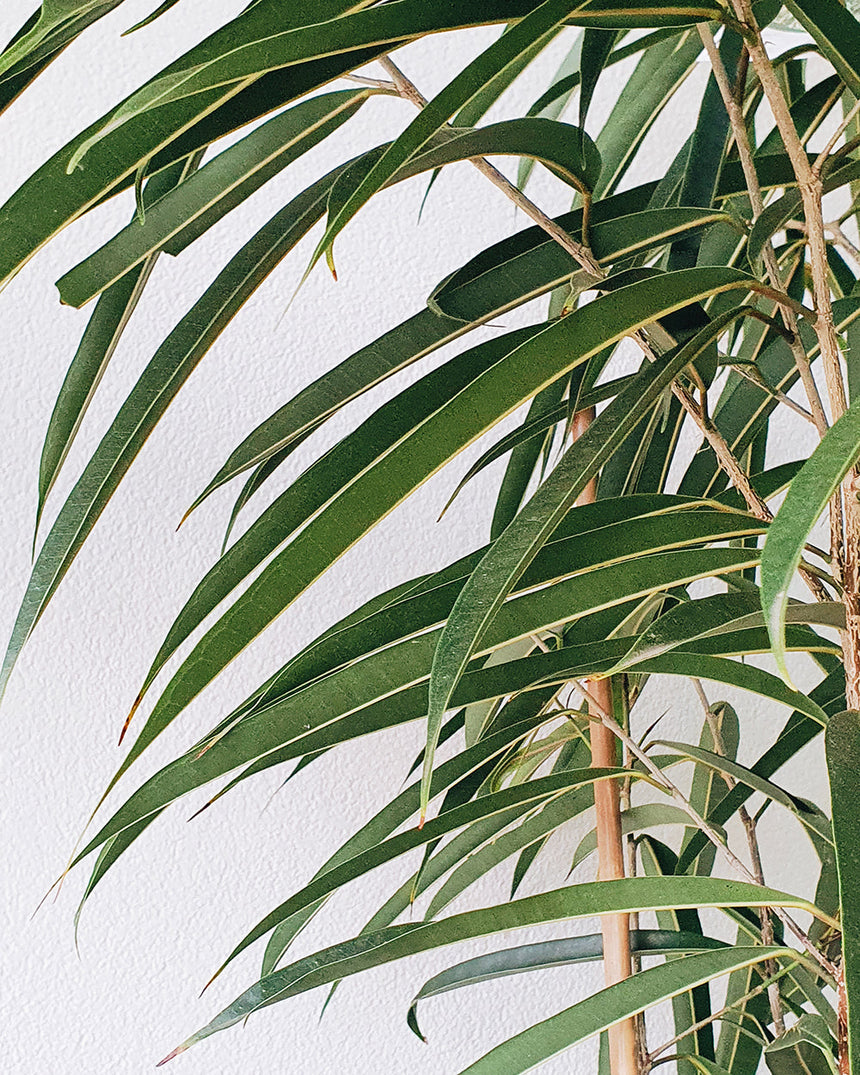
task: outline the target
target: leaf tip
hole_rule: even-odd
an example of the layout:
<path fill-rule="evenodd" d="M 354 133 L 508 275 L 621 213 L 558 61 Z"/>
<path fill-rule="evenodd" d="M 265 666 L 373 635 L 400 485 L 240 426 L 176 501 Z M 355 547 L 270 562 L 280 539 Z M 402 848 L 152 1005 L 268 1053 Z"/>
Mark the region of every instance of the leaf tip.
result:
<path fill-rule="evenodd" d="M 143 698 L 142 692 L 137 695 L 129 712 L 123 724 L 118 740 L 118 746 L 121 746 L 126 735 L 132 720 Z"/>
<path fill-rule="evenodd" d="M 160 1061 L 156 1065 L 156 1067 L 161 1067 L 188 1049 L 189 1045 L 190 1044 L 184 1043 L 177 1047 Z"/>

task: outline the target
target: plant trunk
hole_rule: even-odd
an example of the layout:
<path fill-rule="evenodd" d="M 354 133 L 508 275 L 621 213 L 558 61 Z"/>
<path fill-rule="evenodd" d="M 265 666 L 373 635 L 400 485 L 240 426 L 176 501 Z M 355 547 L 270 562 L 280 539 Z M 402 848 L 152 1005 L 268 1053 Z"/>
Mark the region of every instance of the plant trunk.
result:
<path fill-rule="evenodd" d="M 598 876 L 600 880 L 622 879 L 625 875 L 624 853 L 620 811 L 620 792 L 617 780 L 595 782 L 594 789 L 598 859 Z M 629 977 L 632 971 L 629 936 L 629 914 L 601 916 L 605 985 L 610 986 Z M 636 1023 L 634 1019 L 628 1019 L 608 1029 L 611 1075 L 639 1075 Z M 597 722 L 592 722 L 590 729 L 591 759 L 593 767 L 616 767 L 618 741 L 612 730 Z M 607 713 L 613 713 L 611 680 L 604 679 L 591 682 L 590 690 L 599 706 Z M 570 427 L 574 440 L 587 429 L 594 417 L 594 408 L 576 414 Z M 592 479 L 579 499 L 579 503 L 593 503 L 596 496 L 596 481 Z"/>

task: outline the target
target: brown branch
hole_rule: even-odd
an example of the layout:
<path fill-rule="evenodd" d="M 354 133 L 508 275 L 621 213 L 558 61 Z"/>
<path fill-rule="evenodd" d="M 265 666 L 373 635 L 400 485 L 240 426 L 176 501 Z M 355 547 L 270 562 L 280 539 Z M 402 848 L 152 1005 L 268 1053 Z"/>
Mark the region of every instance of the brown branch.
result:
<path fill-rule="evenodd" d="M 474 167 L 499 189 L 522 211 L 540 227 L 576 260 L 578 264 L 597 280 L 605 275 L 589 249 L 575 240 L 513 184 L 496 168 L 482 157 L 469 158 Z M 389 57 L 383 57 L 379 62 L 388 73 L 401 96 L 422 109 L 428 101 Z M 583 234 L 587 234 L 583 212 Z"/>
<path fill-rule="evenodd" d="M 735 13 L 746 29 L 745 42 L 752 63 L 766 97 L 797 180 L 808 230 L 814 299 L 817 317 L 814 325 L 819 342 L 833 421 L 837 420 L 848 407 L 840 364 L 839 348 L 834 326 L 827 272 L 826 247 L 821 203 L 823 192 L 821 170 L 810 163 L 793 122 L 787 102 L 771 65 L 749 0 L 732 0 Z"/>
<path fill-rule="evenodd" d="M 647 753 L 613 718 L 610 712 L 602 707 L 599 700 L 583 682 L 572 680 L 583 697 L 588 700 L 597 719 L 613 732 L 624 744 L 633 756 L 639 760 L 657 785 L 673 798 L 688 815 L 696 826 L 726 859 L 730 866 L 746 881 L 752 884 L 759 884 L 754 875 L 714 829 L 691 804 L 678 787 L 653 761 Z M 798 940 L 804 949 L 831 979 L 836 979 L 837 968 L 812 942 L 806 933 L 783 908 L 773 908 L 776 915 Z"/>
<path fill-rule="evenodd" d="M 618 781 L 611 780 L 594 783 L 594 796 L 598 858 L 598 876 L 600 880 L 622 879 L 626 876 Z M 601 916 L 605 985 L 610 986 L 630 977 L 632 971 L 629 914 Z M 638 1075 L 640 1044 L 635 1018 L 625 1020 L 608 1030 L 611 1075 Z M 617 740 L 611 729 L 600 723 L 592 723 L 590 727 L 591 761 L 595 768 L 613 768 L 617 766 Z M 612 686 L 609 679 L 594 682 L 593 688 L 600 705 L 605 712 L 613 712 Z M 587 430 L 596 415 L 593 408 L 576 413 L 571 424 L 571 434 L 574 441 Z M 577 503 L 593 503 L 596 498 L 596 479 L 591 479 Z"/>
<path fill-rule="evenodd" d="M 698 30 L 710 60 L 716 82 L 724 102 L 737 148 L 754 217 L 758 217 L 765 207 L 740 102 L 736 98 L 729 83 L 726 71 L 710 30 L 706 25 L 700 23 Z M 811 413 L 821 436 L 827 430 L 827 420 L 815 380 L 799 334 L 796 314 L 789 306 L 780 306 L 780 313 L 791 337 L 790 346 L 805 390 Z M 763 260 L 771 285 L 781 291 L 786 290 L 772 244 L 769 240 L 763 248 Z"/>

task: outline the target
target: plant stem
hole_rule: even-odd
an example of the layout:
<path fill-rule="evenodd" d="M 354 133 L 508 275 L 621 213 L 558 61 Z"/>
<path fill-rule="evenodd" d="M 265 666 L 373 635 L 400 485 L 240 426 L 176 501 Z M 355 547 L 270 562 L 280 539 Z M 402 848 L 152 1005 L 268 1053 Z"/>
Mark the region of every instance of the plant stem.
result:
<path fill-rule="evenodd" d="M 577 680 L 573 680 L 581 695 L 590 702 L 594 709 L 594 715 L 622 741 L 633 756 L 639 760 L 658 785 L 671 796 L 688 815 L 695 825 L 722 854 L 739 875 L 746 881 L 753 884 L 759 884 L 754 875 L 723 840 L 713 827 L 699 813 L 669 777 L 655 764 L 647 753 L 613 718 L 610 712 L 603 708 L 599 700 L 585 684 Z M 783 908 L 774 908 L 774 912 L 799 941 L 805 950 L 830 978 L 835 978 L 838 969 L 815 946 L 808 936 Z"/>
<path fill-rule="evenodd" d="M 765 882 L 755 820 L 749 813 L 744 803 L 737 810 L 746 835 L 753 875 L 760 885 L 764 886 Z M 710 732 L 715 753 L 725 757 L 726 751 L 719 724 L 699 679 L 694 678 L 692 682 L 703 707 Z M 776 980 L 767 989 L 775 1031 L 779 1034 L 784 1033 L 785 1027 L 779 985 Z M 768 946 L 774 943 L 774 935 L 770 908 L 764 907 L 759 909 L 762 944 Z M 773 976 L 776 972 L 776 964 L 772 961 L 768 961 L 763 965 L 767 976 Z M 737 782 L 728 774 L 721 774 L 730 791 Z"/>
<path fill-rule="evenodd" d="M 624 846 L 621 826 L 620 789 L 617 781 L 597 781 L 594 792 L 598 861 L 598 876 L 600 880 L 622 879 L 625 875 Z M 627 914 L 601 916 L 604 974 L 607 987 L 630 977 L 632 970 L 629 936 L 630 922 Z M 608 1029 L 611 1075 L 639 1075 L 639 1047 L 635 1020 L 630 1018 Z M 617 740 L 610 728 L 600 723 L 592 723 L 590 728 L 591 762 L 595 768 L 612 768 L 617 766 Z M 594 695 L 605 712 L 613 712 L 612 684 L 608 678 L 593 683 Z M 570 427 L 574 441 L 587 430 L 595 416 L 594 408 L 575 414 Z M 578 500 L 579 504 L 593 503 L 596 498 L 596 480 L 592 478 Z"/>
<path fill-rule="evenodd" d="M 496 168 L 482 157 L 469 158 L 474 167 L 499 189 L 520 209 L 575 259 L 580 266 L 597 279 L 605 275 L 588 248 L 575 240 L 516 187 Z M 421 109 L 427 104 L 427 100 L 416 87 L 393 62 L 389 57 L 382 57 L 379 61 L 402 96 Z M 583 226 L 583 235 L 587 231 Z"/>
<path fill-rule="evenodd" d="M 726 109 L 737 148 L 754 216 L 758 217 L 765 207 L 741 106 L 730 85 L 726 71 L 710 30 L 705 24 L 700 24 L 698 30 L 711 63 L 715 79 Z M 799 334 L 796 314 L 790 307 L 780 306 L 780 313 L 791 337 L 791 348 L 806 394 L 812 416 L 820 435 L 824 435 L 827 428 L 827 420 L 819 393 Z M 784 283 L 772 244 L 769 240 L 763 248 L 763 260 L 771 286 L 784 292 Z"/>

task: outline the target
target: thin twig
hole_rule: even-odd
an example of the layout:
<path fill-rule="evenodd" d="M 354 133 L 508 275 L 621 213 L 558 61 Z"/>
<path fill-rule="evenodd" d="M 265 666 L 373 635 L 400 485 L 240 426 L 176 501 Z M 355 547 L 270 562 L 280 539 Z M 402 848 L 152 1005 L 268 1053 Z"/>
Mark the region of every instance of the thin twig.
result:
<path fill-rule="evenodd" d="M 593 708 L 593 715 L 616 735 L 643 765 L 655 782 L 665 790 L 689 816 L 694 824 L 721 853 L 732 867 L 745 881 L 760 886 L 754 875 L 724 841 L 713 827 L 699 813 L 677 786 L 635 741 L 606 711 L 592 693 L 580 680 L 572 679 L 577 689 Z M 833 963 L 816 948 L 806 933 L 783 908 L 776 907 L 774 912 L 799 941 L 805 950 L 831 978 L 835 978 L 837 970 Z"/>
<path fill-rule="evenodd" d="M 582 268 L 596 279 L 600 279 L 605 275 L 589 249 L 574 239 L 515 186 L 496 168 L 482 157 L 470 158 L 470 163 L 499 189 L 520 209 L 573 257 Z M 379 62 L 390 75 L 401 96 L 409 100 L 419 108 L 424 108 L 428 101 L 415 86 L 388 57 L 382 57 Z M 584 226 L 582 234 L 587 234 Z"/>
<path fill-rule="evenodd" d="M 378 79 L 352 74 L 342 76 L 347 80 L 358 84 L 372 87 L 394 95 L 400 96 L 400 92 L 394 82 L 386 80 Z"/>
<path fill-rule="evenodd" d="M 744 803 L 739 808 L 738 813 L 745 832 L 753 873 L 758 883 L 764 887 L 765 882 L 755 820 L 749 813 Z M 703 708 L 710 732 L 715 753 L 725 757 L 726 751 L 719 724 L 699 679 L 693 678 L 692 682 Z M 781 998 L 778 982 L 774 981 L 768 988 L 768 998 L 775 1029 L 778 1033 L 783 1033 L 785 1029 Z M 767 946 L 774 944 L 774 935 L 770 909 L 762 906 L 759 910 L 762 943 Z M 737 783 L 730 774 L 724 773 L 723 778 L 730 791 Z M 768 975 L 774 975 L 776 964 L 772 961 L 766 961 L 765 970 Z"/>
<path fill-rule="evenodd" d="M 860 251 L 845 234 L 837 220 L 824 225 L 825 231 L 831 233 L 835 245 L 845 250 L 856 263 L 860 264 Z M 786 222 L 785 227 L 803 232 L 807 231 L 805 221 L 792 219 Z"/>
<path fill-rule="evenodd" d="M 699 23 L 698 30 L 704 46 L 711 62 L 715 80 L 724 102 L 737 148 L 754 217 L 758 217 L 765 207 L 741 106 L 734 95 L 721 57 L 709 27 Z M 822 436 L 826 432 L 828 423 L 820 396 L 799 333 L 796 315 L 790 307 L 780 305 L 780 313 L 793 341 L 790 345 L 816 426 Z M 769 240 L 762 250 L 763 260 L 771 285 L 781 291 L 785 291 L 784 283 L 772 244 Z"/>
<path fill-rule="evenodd" d="M 739 363 L 732 364 L 732 368 L 741 376 L 772 396 L 775 400 L 783 404 L 811 424 L 815 425 L 815 420 L 812 414 L 779 389 L 772 386 L 765 380 L 757 366 L 753 364 Z"/>
<path fill-rule="evenodd" d="M 814 172 L 820 173 L 824 167 L 830 154 L 840 137 L 844 134 L 851 122 L 857 115 L 860 110 L 860 100 L 859 98 L 845 115 L 835 131 L 829 139 L 825 147 L 817 157 L 813 163 L 812 168 Z"/>
<path fill-rule="evenodd" d="M 714 1013 L 694 1024 L 682 1032 L 652 1051 L 651 1056 L 652 1060 L 691 1034 L 695 1033 L 754 998 L 778 983 L 778 979 L 790 973 L 800 963 L 791 963 L 775 975 L 771 974 L 757 986 L 733 1002 Z M 668 1062 L 669 1058 L 665 1058 L 664 1062 Z"/>

